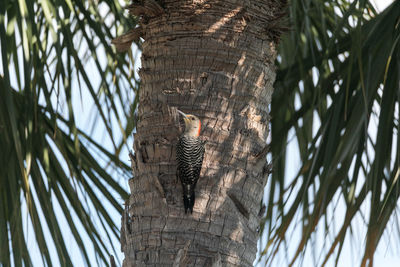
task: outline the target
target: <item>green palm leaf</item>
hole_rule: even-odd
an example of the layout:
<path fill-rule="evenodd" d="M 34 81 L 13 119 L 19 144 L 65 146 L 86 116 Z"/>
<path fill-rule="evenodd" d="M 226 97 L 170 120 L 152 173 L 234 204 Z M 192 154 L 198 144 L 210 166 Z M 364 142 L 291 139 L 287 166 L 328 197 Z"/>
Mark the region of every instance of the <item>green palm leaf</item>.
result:
<path fill-rule="evenodd" d="M 5 1 L 0 6 L 0 38 L 2 75 L 0 79 L 0 165 L 0 265 L 31 266 L 33 249 L 28 248 L 29 229 L 33 230 L 34 239 L 44 265 L 55 265 L 70 266 L 77 261 L 89 266 L 107 263 L 111 253 L 116 254 L 120 216 L 111 217 L 113 213 L 122 213 L 122 205 L 127 196 L 125 180 L 130 177 L 130 166 L 126 165 L 127 153 L 120 159 L 121 150 L 126 148 L 127 137 L 135 127 L 132 119 L 135 106 L 126 106 L 127 100 L 134 104 L 137 82 L 129 69 L 129 62 L 125 57 L 118 55 L 110 45 L 111 39 L 132 25 L 123 14 L 119 1 L 33 1 Z M 77 98 L 85 108 L 93 102 L 91 125 L 84 124 L 77 104 Z M 81 260 L 77 260 L 75 255 L 71 255 L 71 239 L 68 232 L 81 252 Z M 115 133 L 115 123 L 123 134 Z M 103 133 L 99 138 L 91 136 Z M 96 259 L 91 256 L 95 251 Z"/>
<path fill-rule="evenodd" d="M 345 240 L 351 227 L 358 227 L 356 216 L 365 217 L 367 230 L 364 246 L 364 256 L 359 259 L 362 266 L 373 260 L 374 253 L 389 220 L 394 217 L 398 200 L 399 141 L 398 128 L 400 90 L 399 86 L 400 78 L 399 66 L 400 62 L 400 2 L 396 1 L 378 16 L 369 1 L 354 1 L 351 5 L 344 2 L 311 0 L 307 1 L 292 1 L 290 5 L 290 17 L 293 28 L 283 39 L 279 50 L 277 79 L 272 104 L 272 132 L 271 145 L 274 171 L 271 179 L 265 229 L 265 235 L 269 240 L 262 254 L 268 255 L 268 262 L 274 260 L 277 252 L 291 235 L 286 232 L 300 221 L 302 234 L 295 253 L 291 257 L 291 263 L 299 262 L 299 257 L 303 255 L 307 245 L 313 242 L 319 229 L 332 237 L 324 243 L 325 251 L 316 263 L 323 266 L 336 251 L 337 263 Z M 297 141 L 299 156 L 302 165 L 293 181 L 288 181 L 284 171 L 292 164 L 287 159 L 287 142 Z M 340 230 L 334 230 L 330 214 L 339 204 L 343 210 L 334 215 L 342 214 Z M 366 213 L 361 207 L 368 207 L 371 211 Z"/>

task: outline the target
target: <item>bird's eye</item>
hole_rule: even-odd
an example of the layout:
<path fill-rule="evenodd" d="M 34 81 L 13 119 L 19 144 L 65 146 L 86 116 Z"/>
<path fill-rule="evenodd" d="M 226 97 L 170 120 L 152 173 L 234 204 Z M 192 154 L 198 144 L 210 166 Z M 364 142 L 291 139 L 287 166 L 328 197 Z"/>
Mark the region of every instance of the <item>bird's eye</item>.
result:
<path fill-rule="evenodd" d="M 190 119 L 195 120 L 195 118 L 193 117 Z"/>

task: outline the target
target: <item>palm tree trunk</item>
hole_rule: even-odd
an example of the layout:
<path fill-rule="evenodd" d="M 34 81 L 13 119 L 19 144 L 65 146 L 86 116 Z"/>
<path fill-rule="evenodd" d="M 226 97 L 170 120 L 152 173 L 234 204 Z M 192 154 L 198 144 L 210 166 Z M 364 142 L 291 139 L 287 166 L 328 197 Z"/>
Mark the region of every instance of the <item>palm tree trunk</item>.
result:
<path fill-rule="evenodd" d="M 135 156 L 131 156 L 134 176 L 130 181 L 131 196 L 127 202 L 122 222 L 121 243 L 125 258 L 123 266 L 234 266 L 251 266 L 256 257 L 259 220 L 258 214 L 269 168 L 266 159 L 269 116 L 268 112 L 275 76 L 274 66 L 276 42 L 280 33 L 276 23 L 283 13 L 283 1 L 278 0 L 264 1 L 215 0 L 201 1 L 167 0 L 159 4 L 152 0 L 141 0 L 131 6 L 131 13 L 142 16 L 140 32 L 144 38 L 142 60 L 142 67 L 139 72 L 141 78 L 137 130 L 134 139 Z M 196 203 L 192 214 L 184 214 L 181 185 L 176 178 L 175 146 L 181 130 L 176 108 L 199 117 L 202 122 L 201 138 L 207 141 L 201 176 L 196 188 Z"/>

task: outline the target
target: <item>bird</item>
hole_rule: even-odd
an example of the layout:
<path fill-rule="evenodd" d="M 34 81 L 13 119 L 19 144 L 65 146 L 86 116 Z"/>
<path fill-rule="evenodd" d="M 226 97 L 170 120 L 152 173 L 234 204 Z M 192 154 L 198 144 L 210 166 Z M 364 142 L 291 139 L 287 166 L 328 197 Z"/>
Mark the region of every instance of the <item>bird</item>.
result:
<path fill-rule="evenodd" d="M 201 121 L 197 116 L 185 113 L 179 110 L 176 111 L 183 116 L 185 127 L 184 131 L 179 138 L 177 145 L 177 178 L 181 181 L 183 192 L 183 200 L 185 215 L 189 209 L 192 215 L 195 201 L 195 188 L 200 175 L 205 151 L 205 142 L 199 138 L 201 129 Z"/>

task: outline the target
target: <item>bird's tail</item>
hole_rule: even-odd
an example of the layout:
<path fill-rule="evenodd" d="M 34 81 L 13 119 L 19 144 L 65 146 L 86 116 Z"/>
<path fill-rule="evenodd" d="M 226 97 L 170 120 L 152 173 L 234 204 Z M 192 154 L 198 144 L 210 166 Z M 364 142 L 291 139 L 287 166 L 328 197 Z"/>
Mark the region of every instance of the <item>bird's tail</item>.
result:
<path fill-rule="evenodd" d="M 193 190 L 191 193 L 192 194 L 184 194 L 183 196 L 183 200 L 185 212 L 186 215 L 188 209 L 189 211 L 190 209 L 190 214 L 191 212 L 192 214 L 195 201 L 195 194 Z"/>

